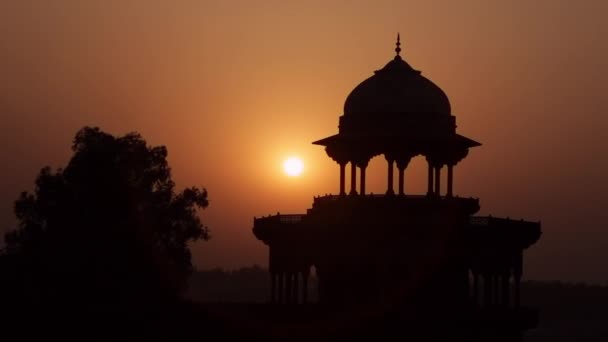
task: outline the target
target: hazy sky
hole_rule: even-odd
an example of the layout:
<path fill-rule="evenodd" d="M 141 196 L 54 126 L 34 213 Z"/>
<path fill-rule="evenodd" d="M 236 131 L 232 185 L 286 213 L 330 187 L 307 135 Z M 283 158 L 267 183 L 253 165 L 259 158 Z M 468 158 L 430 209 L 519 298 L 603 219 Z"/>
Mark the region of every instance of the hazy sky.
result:
<path fill-rule="evenodd" d="M 0 4 L 0 142 L 4 157 L 0 173 L 0 232 L 15 226 L 11 206 L 21 190 L 32 190 L 34 177 L 42 166 L 64 167 L 70 156 L 70 143 L 77 129 L 92 124 L 116 135 L 138 130 L 152 145 L 167 145 L 176 184 L 205 186 L 210 194 L 210 208 L 201 214 L 212 230 L 213 241 L 192 246 L 198 268 L 266 264 L 267 248 L 251 234 L 253 217 L 274 213 L 305 212 L 315 195 L 338 192 L 338 168 L 313 141 L 336 133 L 345 98 L 353 88 L 392 58 L 396 32 L 401 32 L 403 57 L 448 94 L 460 133 L 484 143 L 455 168 L 455 190 L 458 195 L 480 197 L 482 214 L 542 221 L 543 237 L 526 255 L 526 278 L 608 282 L 608 108 L 606 88 L 608 81 L 608 4 L 605 0 L 405 1 L 203 1 L 3 0 Z M 385 192 L 385 161 L 380 156 L 372 161 L 368 173 L 368 191 Z M 412 163 L 405 179 L 409 190 L 421 194 L 425 189 L 425 164 L 421 158 Z M 300 178 L 288 178 L 281 172 L 281 163 L 288 155 L 299 155 L 307 168 Z"/>

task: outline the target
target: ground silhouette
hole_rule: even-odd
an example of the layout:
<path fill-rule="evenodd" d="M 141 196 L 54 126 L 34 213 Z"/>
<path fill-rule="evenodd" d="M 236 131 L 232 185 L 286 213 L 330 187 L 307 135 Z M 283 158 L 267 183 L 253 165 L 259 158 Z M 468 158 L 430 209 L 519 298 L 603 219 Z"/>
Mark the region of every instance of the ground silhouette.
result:
<path fill-rule="evenodd" d="M 94 311 L 127 311 L 159 308 L 158 302 L 171 301 L 185 287 L 192 269 L 191 256 L 188 243 L 196 240 L 209 238 L 208 228 L 200 221 L 196 209 L 208 207 L 207 190 L 192 187 L 176 193 L 167 159 L 167 150 L 164 146 L 150 147 L 139 133 L 131 133 L 118 137 L 105 133 L 98 128 L 84 127 L 75 136 L 72 147 L 74 153 L 66 167 L 55 171 L 48 167 L 42 169 L 36 179 L 34 193 L 23 192 L 15 203 L 14 209 L 19 227 L 5 235 L 6 248 L 0 259 L 2 302 L 4 307 L 47 309 L 58 307 Z"/>
<path fill-rule="evenodd" d="M 539 326 L 524 335 L 524 341 L 536 342 L 547 341 L 600 341 L 608 338 L 608 286 L 573 283 L 537 281 L 523 281 L 522 286 L 522 305 L 539 308 L 540 312 Z M 258 266 L 252 266 L 230 271 L 218 269 L 195 271 L 191 278 L 190 287 L 186 294 L 189 299 L 210 311 L 214 309 L 228 311 L 227 306 L 236 315 L 240 312 L 241 317 L 254 316 L 251 312 L 258 312 L 256 307 L 261 307 L 269 300 L 268 271 Z M 311 286 L 310 298 L 316 298 L 316 286 Z M 314 304 L 301 310 L 308 314 L 313 310 Z M 237 303 L 250 303 L 249 307 Z M 312 282 L 316 284 L 316 277 L 312 277 Z"/>

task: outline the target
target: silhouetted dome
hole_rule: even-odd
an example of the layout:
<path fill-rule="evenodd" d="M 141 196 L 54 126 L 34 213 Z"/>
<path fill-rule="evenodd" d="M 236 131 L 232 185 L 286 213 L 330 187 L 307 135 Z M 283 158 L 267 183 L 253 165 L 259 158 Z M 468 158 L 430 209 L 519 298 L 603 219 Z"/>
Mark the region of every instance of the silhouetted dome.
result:
<path fill-rule="evenodd" d="M 446 115 L 451 115 L 451 108 L 448 97 L 439 87 L 425 77 L 421 76 L 420 71 L 415 70 L 398 55 L 383 68 L 375 72 L 375 74 L 358 85 L 347 97 L 344 107 L 344 116 L 361 116 L 383 114 L 432 113 Z"/>

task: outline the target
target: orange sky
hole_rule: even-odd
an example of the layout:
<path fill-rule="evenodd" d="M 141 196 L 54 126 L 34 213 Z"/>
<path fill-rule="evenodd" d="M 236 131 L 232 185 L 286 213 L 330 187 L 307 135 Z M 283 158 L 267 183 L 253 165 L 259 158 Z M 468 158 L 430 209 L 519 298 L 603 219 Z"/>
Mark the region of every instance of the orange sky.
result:
<path fill-rule="evenodd" d="M 202 215 L 212 230 L 213 240 L 193 246 L 197 267 L 206 268 L 215 266 L 230 267 L 266 262 L 266 249 L 251 233 L 253 215 L 306 211 L 314 195 L 337 192 L 338 168 L 313 141 L 337 132 L 338 119 L 348 92 L 392 58 L 396 32 L 401 31 L 403 54 L 408 62 L 447 92 L 461 133 L 483 143 L 456 167 L 456 194 L 481 198 L 481 213 L 543 221 L 544 235 L 525 260 L 528 278 L 607 282 L 608 242 L 607 160 L 608 105 L 605 88 L 608 78 L 608 25 L 604 23 L 608 5 L 605 1 L 527 0 L 497 1 L 199 1 L 5 0 L 0 3 L 0 142 L 5 160 L 0 171 L 0 232 L 13 226 L 12 203 L 21 190 L 31 190 L 38 170 L 45 165 L 56 167 L 67 164 L 73 134 L 84 125 L 96 125 L 116 135 L 138 130 L 152 145 L 167 145 L 177 186 L 200 185 L 209 189 L 211 205 Z M 377 193 L 385 191 L 385 162 L 377 157 L 368 168 L 368 190 Z M 422 193 L 425 189 L 423 160 L 415 160 L 405 178 L 410 191 Z M 288 178 L 280 171 L 283 160 L 291 154 L 303 157 L 307 169 L 300 178 Z"/>

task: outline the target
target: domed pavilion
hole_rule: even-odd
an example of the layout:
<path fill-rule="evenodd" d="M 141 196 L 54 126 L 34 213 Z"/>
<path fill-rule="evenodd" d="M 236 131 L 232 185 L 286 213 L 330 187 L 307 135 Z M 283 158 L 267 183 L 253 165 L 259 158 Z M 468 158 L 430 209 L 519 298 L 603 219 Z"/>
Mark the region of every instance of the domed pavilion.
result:
<path fill-rule="evenodd" d="M 481 145 L 479 143 L 456 133 L 456 118 L 452 115 L 449 99 L 441 89 L 400 57 L 400 43 L 398 37 L 395 57 L 372 76 L 361 83 L 348 95 L 344 107 L 344 115 L 339 118 L 339 133 L 313 143 L 326 147 L 327 154 L 340 165 L 340 194 L 345 195 L 345 170 L 347 163 L 351 165 L 351 187 L 350 194 L 357 194 L 356 183 L 357 166 L 360 170 L 360 193 L 365 196 L 365 173 L 369 160 L 377 155 L 383 154 L 388 163 L 387 195 L 394 194 L 393 173 L 395 163 L 399 174 L 398 195 L 405 195 L 404 173 L 411 159 L 419 154 L 425 156 L 428 163 L 428 195 L 440 195 L 441 170 L 445 166 L 447 170 L 447 197 L 453 197 L 453 167 L 468 154 L 469 148 Z"/>
<path fill-rule="evenodd" d="M 535 311 L 520 308 L 520 285 L 523 269 L 523 252 L 538 240 L 541 234 L 540 223 L 487 216 L 473 216 L 480 208 L 478 199 L 457 197 L 453 189 L 454 167 L 467 156 L 470 149 L 481 144 L 456 132 L 456 119 L 452 112 L 450 102 L 444 91 L 403 59 L 398 36 L 394 58 L 354 88 L 346 99 L 337 134 L 314 142 L 325 147 L 326 154 L 339 165 L 339 194 L 314 197 L 312 207 L 303 214 L 278 214 L 254 219 L 253 234 L 269 247 L 270 303 L 311 303 L 310 293 L 316 292 L 315 303 L 334 308 L 366 308 L 366 312 L 399 312 L 409 317 L 434 317 L 430 320 L 465 320 L 464 325 L 472 329 L 485 324 L 497 324 L 505 334 L 516 334 L 535 325 Z M 411 158 L 423 155 L 428 163 L 428 188 L 426 194 L 413 194 L 408 191 L 404 176 Z M 387 188 L 384 194 L 374 195 L 366 193 L 366 169 L 370 159 L 382 154 L 387 162 Z M 310 275 L 313 268 L 316 276 L 316 291 L 310 289 Z M 442 170 L 447 172 L 445 191 L 441 193 Z M 346 190 L 346 168 L 350 165 L 350 189 Z M 396 190 L 393 181 L 395 169 L 398 174 Z"/>

